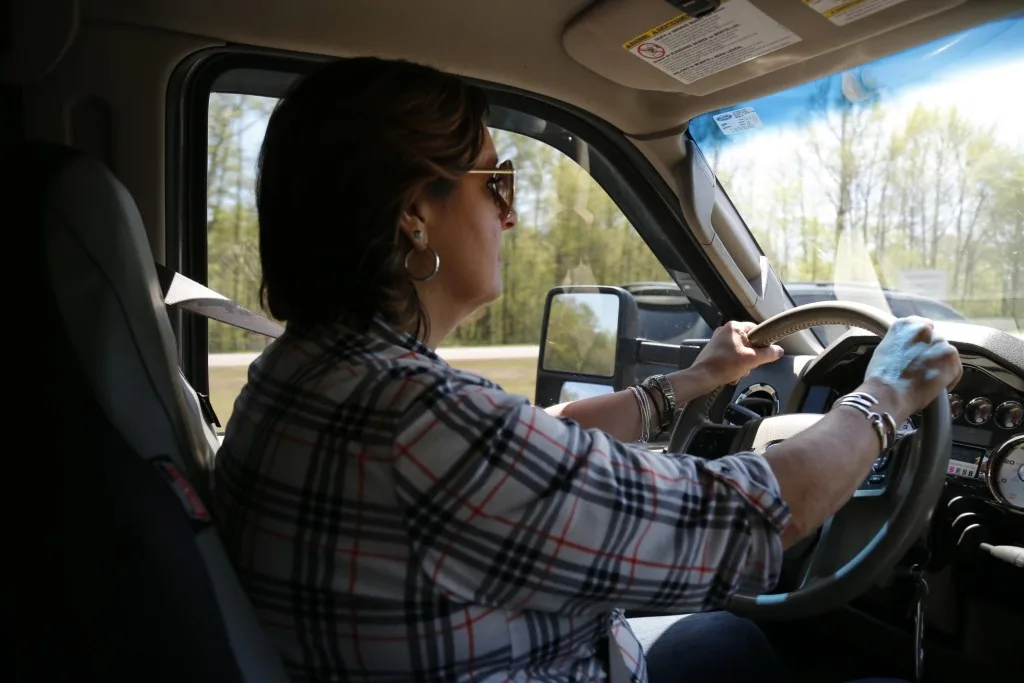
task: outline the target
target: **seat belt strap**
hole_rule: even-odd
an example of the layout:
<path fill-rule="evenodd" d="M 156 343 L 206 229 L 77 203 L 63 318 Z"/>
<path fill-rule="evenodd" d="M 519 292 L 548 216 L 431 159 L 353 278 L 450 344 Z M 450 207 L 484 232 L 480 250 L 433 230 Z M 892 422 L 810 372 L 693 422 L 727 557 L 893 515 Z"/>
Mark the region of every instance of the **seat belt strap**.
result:
<path fill-rule="evenodd" d="M 632 674 L 627 667 L 620 648 L 613 636 L 609 633 L 607 637 L 608 641 L 608 674 L 610 683 L 629 683 L 633 680 Z"/>
<path fill-rule="evenodd" d="M 277 338 L 284 332 L 284 328 L 279 324 L 188 278 L 156 262 L 155 265 L 165 304 L 198 315 L 272 338 Z"/>

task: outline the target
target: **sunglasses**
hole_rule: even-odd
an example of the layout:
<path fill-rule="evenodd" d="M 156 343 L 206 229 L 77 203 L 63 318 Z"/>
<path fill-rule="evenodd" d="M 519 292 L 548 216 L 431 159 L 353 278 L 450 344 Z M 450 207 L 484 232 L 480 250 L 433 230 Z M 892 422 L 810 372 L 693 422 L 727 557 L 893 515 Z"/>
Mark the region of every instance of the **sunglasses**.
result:
<path fill-rule="evenodd" d="M 513 205 L 515 193 L 515 170 L 510 159 L 499 164 L 496 169 L 473 169 L 468 171 L 469 174 L 486 174 L 492 176 L 487 180 L 487 185 L 494 197 L 495 201 L 501 212 L 501 220 L 508 220 L 514 211 Z"/>

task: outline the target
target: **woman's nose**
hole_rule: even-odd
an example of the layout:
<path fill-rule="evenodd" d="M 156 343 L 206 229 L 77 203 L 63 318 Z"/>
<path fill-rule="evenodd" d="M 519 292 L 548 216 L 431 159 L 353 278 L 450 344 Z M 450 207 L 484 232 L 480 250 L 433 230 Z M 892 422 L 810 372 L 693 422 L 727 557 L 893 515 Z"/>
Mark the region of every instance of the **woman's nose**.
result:
<path fill-rule="evenodd" d="M 518 221 L 518 215 L 517 211 L 513 207 L 509 211 L 507 216 L 503 222 L 502 229 L 507 230 L 511 229 L 515 227 Z"/>

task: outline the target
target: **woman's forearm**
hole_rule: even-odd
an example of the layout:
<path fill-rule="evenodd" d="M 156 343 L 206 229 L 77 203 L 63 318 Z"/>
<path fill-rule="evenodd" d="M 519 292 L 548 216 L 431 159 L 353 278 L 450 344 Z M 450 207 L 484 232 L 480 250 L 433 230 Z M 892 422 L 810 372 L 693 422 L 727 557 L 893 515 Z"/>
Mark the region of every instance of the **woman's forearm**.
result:
<path fill-rule="evenodd" d="M 855 410 L 844 408 L 832 410 L 819 421 L 795 436 L 766 451 L 765 458 L 779 482 L 781 496 L 791 508 L 791 522 L 782 535 L 783 545 L 788 547 L 819 527 L 850 499 L 867 474 L 881 450 L 878 436 L 867 420 Z M 873 394 L 879 401 L 874 411 L 890 413 L 899 425 L 911 412 L 888 386 L 867 381 L 856 390 Z"/>
<path fill-rule="evenodd" d="M 545 410 L 551 415 L 568 417 L 586 428 L 595 428 L 604 431 L 620 441 L 630 442 L 639 440 L 642 433 L 641 414 L 636 398 L 631 391 L 625 390 L 614 393 L 582 399 L 549 407 Z M 673 386 L 678 406 L 703 395 L 716 388 L 713 380 L 701 369 L 691 368 L 666 375 Z M 652 400 L 657 413 L 655 421 L 660 421 L 660 405 L 658 400 Z"/>

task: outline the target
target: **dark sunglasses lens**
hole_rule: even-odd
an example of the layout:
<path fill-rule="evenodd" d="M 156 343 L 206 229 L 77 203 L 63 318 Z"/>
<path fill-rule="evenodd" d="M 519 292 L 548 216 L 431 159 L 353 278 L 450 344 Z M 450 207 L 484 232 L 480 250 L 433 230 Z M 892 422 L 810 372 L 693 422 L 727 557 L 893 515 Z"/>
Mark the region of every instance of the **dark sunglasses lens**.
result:
<path fill-rule="evenodd" d="M 499 195 L 509 209 L 513 208 L 515 179 L 514 173 L 504 173 L 497 176 L 497 187 Z M 514 171 L 514 169 L 511 161 L 505 161 L 499 167 L 500 170 Z"/>

